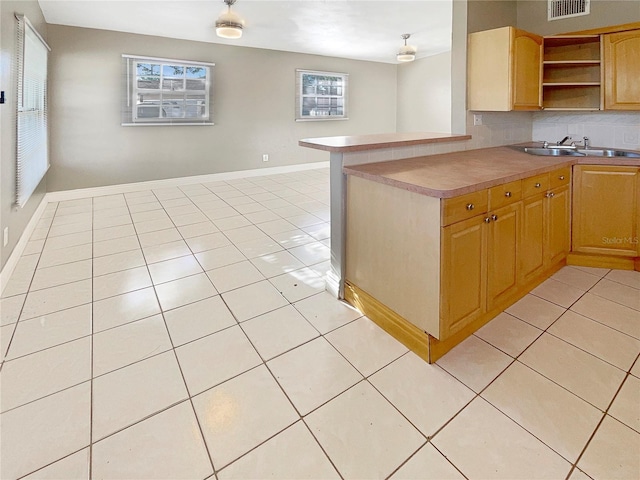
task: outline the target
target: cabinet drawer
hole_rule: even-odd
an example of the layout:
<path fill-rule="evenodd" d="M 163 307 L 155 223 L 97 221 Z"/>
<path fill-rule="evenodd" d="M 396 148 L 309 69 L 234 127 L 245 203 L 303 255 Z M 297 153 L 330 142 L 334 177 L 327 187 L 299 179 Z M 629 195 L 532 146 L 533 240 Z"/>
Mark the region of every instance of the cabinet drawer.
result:
<path fill-rule="evenodd" d="M 488 193 L 487 189 L 476 192 L 448 199 L 442 199 L 441 204 L 441 225 L 446 226 L 477 215 L 488 212 Z"/>
<path fill-rule="evenodd" d="M 571 177 L 571 167 L 567 167 L 560 169 L 556 170 L 550 173 L 550 188 L 552 189 L 569 184 Z"/>
<path fill-rule="evenodd" d="M 489 189 L 489 210 L 493 210 L 521 200 L 522 196 L 522 182 L 518 180 L 516 181 L 507 183 L 493 187 Z"/>
<path fill-rule="evenodd" d="M 548 173 L 535 176 L 524 179 L 522 182 L 523 197 L 526 198 L 541 193 L 545 192 L 549 190 L 550 184 L 550 178 Z"/>

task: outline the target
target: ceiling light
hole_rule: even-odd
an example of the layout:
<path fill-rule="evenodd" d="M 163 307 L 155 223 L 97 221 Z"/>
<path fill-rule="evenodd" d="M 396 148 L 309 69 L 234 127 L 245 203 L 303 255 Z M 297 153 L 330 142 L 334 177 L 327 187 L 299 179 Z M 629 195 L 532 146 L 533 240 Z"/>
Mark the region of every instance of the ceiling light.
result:
<path fill-rule="evenodd" d="M 223 0 L 228 7 L 228 10 L 220 15 L 216 22 L 216 33 L 219 37 L 231 39 L 236 39 L 242 37 L 244 22 L 238 15 L 231 11 L 231 7 L 237 0 Z"/>
<path fill-rule="evenodd" d="M 407 39 L 412 35 L 408 34 L 404 34 L 400 36 L 404 39 L 404 44 L 399 50 L 397 54 L 397 61 L 402 62 L 410 62 L 415 60 L 417 49 L 416 47 L 411 45 L 407 45 Z"/>

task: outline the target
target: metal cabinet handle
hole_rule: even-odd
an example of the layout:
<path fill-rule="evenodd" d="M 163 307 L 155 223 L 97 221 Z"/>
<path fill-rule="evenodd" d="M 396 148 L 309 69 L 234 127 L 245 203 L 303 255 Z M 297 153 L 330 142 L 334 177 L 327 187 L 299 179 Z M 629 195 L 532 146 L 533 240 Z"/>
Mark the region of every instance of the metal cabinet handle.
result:
<path fill-rule="evenodd" d="M 563 176 L 562 174 L 560 177 L 559 175 L 559 180 L 564 180 L 565 178 L 564 174 Z"/>
<path fill-rule="evenodd" d="M 509 191 L 508 191 L 506 192 L 505 193 L 505 197 L 510 198 L 512 195 L 513 194 Z"/>
<path fill-rule="evenodd" d="M 552 198 L 556 195 L 552 192 L 550 192 L 545 195 L 548 198 Z"/>
<path fill-rule="evenodd" d="M 541 186 L 541 184 L 540 183 L 536 183 L 534 186 L 536 187 L 534 188 L 540 188 Z"/>
<path fill-rule="evenodd" d="M 484 222 L 488 224 L 489 223 L 491 222 L 491 218 L 490 217 L 486 217 L 484 220 Z"/>
<path fill-rule="evenodd" d="M 491 218 L 494 222 L 495 221 L 498 219 L 498 216 L 494 214 L 491 216 Z"/>
<path fill-rule="evenodd" d="M 470 203 L 466 205 L 466 209 L 469 211 L 473 210 L 475 207 L 473 203 Z"/>

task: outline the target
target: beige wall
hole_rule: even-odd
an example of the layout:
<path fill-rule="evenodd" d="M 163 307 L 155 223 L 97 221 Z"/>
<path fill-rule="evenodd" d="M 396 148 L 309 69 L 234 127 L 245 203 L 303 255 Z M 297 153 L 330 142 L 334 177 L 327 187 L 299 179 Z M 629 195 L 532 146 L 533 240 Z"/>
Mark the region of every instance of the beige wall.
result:
<path fill-rule="evenodd" d="M 467 28 L 469 33 L 481 31 L 507 26 L 516 26 L 518 18 L 517 6 L 518 2 L 515 0 L 468 0 L 468 7 Z M 546 1 L 543 0 L 539 2 L 546 5 Z"/>
<path fill-rule="evenodd" d="M 550 21 L 547 20 L 547 2 L 538 0 L 517 0 L 517 27 L 541 35 L 550 35 L 570 32 L 640 21 L 640 0 L 591 0 L 590 14 L 588 15 Z"/>
<path fill-rule="evenodd" d="M 397 78 L 397 132 L 415 132 L 422 131 L 451 133 L 451 52 L 444 53 L 424 58 L 410 63 L 398 65 Z"/>
<path fill-rule="evenodd" d="M 14 208 L 15 192 L 16 126 L 15 122 L 16 100 L 16 86 L 17 82 L 15 66 L 16 32 L 17 23 L 14 14 L 19 13 L 24 14 L 43 37 L 47 40 L 47 26 L 37 1 L 12 1 L 0 0 L 0 88 L 5 91 L 6 103 L 0 106 L 0 266 L 3 267 L 18 241 L 22 233 L 42 199 L 46 188 L 46 176 L 23 208 Z M 7 226 L 9 230 L 9 241 L 6 247 L 2 246 L 2 233 Z"/>
<path fill-rule="evenodd" d="M 328 160 L 328 154 L 296 146 L 299 138 L 389 132 L 396 131 L 396 65 L 211 44 L 89 29 L 49 25 L 49 40 L 52 47 L 51 104 L 52 167 L 48 179 L 49 190 L 53 191 L 294 164 Z M 122 53 L 215 62 L 214 109 L 215 126 L 122 127 L 120 123 L 121 81 L 121 57 Z M 350 73 L 349 121 L 295 122 L 295 68 Z M 261 162 L 264 153 L 271 155 L 268 163 Z"/>

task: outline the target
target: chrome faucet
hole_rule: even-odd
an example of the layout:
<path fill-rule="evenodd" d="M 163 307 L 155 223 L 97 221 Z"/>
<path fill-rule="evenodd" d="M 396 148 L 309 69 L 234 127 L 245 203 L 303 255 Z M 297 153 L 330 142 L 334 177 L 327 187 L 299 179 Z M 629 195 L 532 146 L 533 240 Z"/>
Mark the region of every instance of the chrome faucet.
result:
<path fill-rule="evenodd" d="M 590 141 L 588 137 L 584 136 L 586 137 L 583 137 L 583 141 L 584 149 L 589 149 L 590 145 Z"/>
<path fill-rule="evenodd" d="M 571 137 L 569 136 L 565 136 L 561 141 L 557 142 L 558 147 L 559 146 L 563 146 L 567 140 L 571 140 Z"/>

